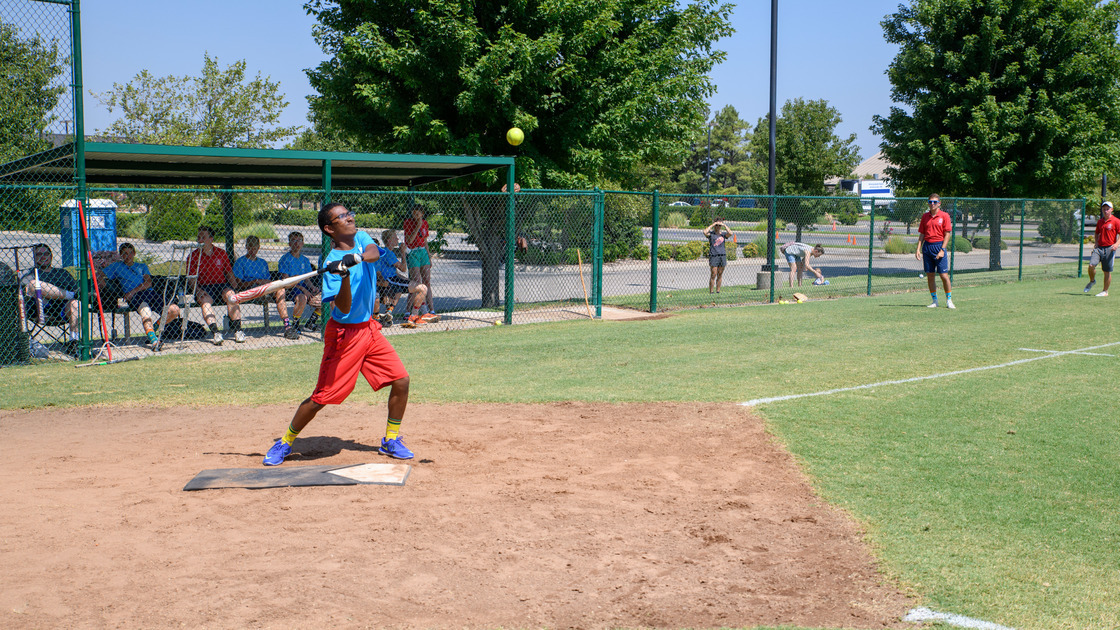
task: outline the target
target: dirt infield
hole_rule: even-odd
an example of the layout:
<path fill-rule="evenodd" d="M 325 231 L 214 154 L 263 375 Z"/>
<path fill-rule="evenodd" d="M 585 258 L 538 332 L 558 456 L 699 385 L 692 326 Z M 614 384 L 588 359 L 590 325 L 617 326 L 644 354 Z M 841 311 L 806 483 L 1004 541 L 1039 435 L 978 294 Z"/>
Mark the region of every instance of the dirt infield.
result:
<path fill-rule="evenodd" d="M 98 409 L 0 412 L 6 455 L 0 462 L 2 478 L 0 628 L 82 627 L 581 628 L 633 627 L 692 628 L 793 624 L 816 627 L 914 627 L 898 620 L 913 603 L 881 580 L 850 519 L 816 499 L 788 453 L 776 446 L 750 411 L 736 405 L 559 403 L 546 405 L 411 405 L 402 429 L 417 458 L 405 487 L 359 486 L 182 492 L 183 485 L 202 469 L 258 466 L 265 450 L 287 425 L 292 406 L 248 408 Z M 384 407 L 349 404 L 326 409 L 304 432 L 286 466 L 381 462 L 375 449 L 384 429 Z"/>

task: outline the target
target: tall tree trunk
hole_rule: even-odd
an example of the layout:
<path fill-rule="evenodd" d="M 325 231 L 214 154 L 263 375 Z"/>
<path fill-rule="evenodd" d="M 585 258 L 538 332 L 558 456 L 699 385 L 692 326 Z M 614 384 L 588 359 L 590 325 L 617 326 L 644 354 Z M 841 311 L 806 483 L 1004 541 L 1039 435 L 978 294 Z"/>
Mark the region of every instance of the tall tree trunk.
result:
<path fill-rule="evenodd" d="M 505 258 L 505 235 L 504 212 L 487 212 L 485 208 L 478 207 L 478 201 L 464 200 L 464 216 L 469 234 L 479 250 L 481 259 L 481 287 L 482 307 L 487 308 L 497 307 L 501 302 L 501 271 Z"/>

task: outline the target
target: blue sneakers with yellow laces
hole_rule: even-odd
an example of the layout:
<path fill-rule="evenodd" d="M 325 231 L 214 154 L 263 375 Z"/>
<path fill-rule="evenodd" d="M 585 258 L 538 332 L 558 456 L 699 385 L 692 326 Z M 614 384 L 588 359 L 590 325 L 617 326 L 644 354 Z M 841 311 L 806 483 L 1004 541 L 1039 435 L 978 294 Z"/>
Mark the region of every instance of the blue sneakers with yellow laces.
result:
<path fill-rule="evenodd" d="M 414 458 L 414 453 L 403 444 L 402 438 L 398 437 L 391 440 L 383 438 L 379 451 L 382 454 L 397 459 L 406 460 Z"/>
<path fill-rule="evenodd" d="M 267 466 L 275 466 L 281 464 L 284 460 L 292 451 L 292 446 L 279 439 L 269 450 L 264 458 L 263 464 Z"/>

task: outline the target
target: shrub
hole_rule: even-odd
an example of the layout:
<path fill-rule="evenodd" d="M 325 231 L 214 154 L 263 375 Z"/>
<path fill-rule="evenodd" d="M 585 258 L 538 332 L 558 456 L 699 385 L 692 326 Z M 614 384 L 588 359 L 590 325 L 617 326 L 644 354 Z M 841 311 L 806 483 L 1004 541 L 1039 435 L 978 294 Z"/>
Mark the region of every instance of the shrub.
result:
<path fill-rule="evenodd" d="M 400 223 L 394 217 L 387 215 L 378 213 L 356 214 L 355 221 L 356 226 L 362 229 L 390 229 Z M 428 228 L 432 229 L 430 223 Z"/>
<path fill-rule="evenodd" d="M 605 244 L 603 248 L 603 262 L 606 263 L 614 262 L 625 257 L 629 252 L 629 248 L 617 243 L 610 244 Z"/>
<path fill-rule="evenodd" d="M 749 231 L 764 232 L 768 231 L 768 220 L 763 219 L 753 227 L 748 228 Z M 786 229 L 787 223 L 781 219 L 776 219 L 776 231 L 780 231 Z"/>
<path fill-rule="evenodd" d="M 990 249 L 990 237 L 986 236 L 975 236 L 971 242 L 972 246 L 977 249 Z M 1000 239 L 999 248 L 1002 250 L 1007 250 L 1007 243 L 1002 239 Z"/>
<path fill-rule="evenodd" d="M 972 251 L 973 247 L 967 238 L 960 237 L 954 238 L 946 238 L 945 245 L 945 249 L 948 251 L 954 251 L 962 253 L 968 253 Z"/>
<path fill-rule="evenodd" d="M 531 247 L 525 250 L 520 250 L 515 253 L 515 259 L 522 264 L 533 265 L 558 265 L 565 260 L 565 253 L 560 251 L 546 250 L 535 247 Z M 570 250 L 574 257 L 574 250 Z"/>
<path fill-rule="evenodd" d="M 202 223 L 203 216 L 195 203 L 192 195 L 188 193 L 164 193 L 153 195 L 149 201 L 150 207 L 147 217 L 145 239 L 152 241 L 167 241 L 171 240 L 194 241 L 197 237 L 198 226 Z"/>
<path fill-rule="evenodd" d="M 710 218 L 712 214 L 710 208 L 706 208 L 702 206 L 697 206 L 689 218 L 689 227 L 706 227 L 711 223 Z"/>
<path fill-rule="evenodd" d="M 917 243 L 908 242 L 903 236 L 889 236 L 884 243 L 884 249 L 887 254 L 914 254 L 917 250 Z"/>
<path fill-rule="evenodd" d="M 631 258 L 641 261 L 645 261 L 649 260 L 650 256 L 650 249 L 644 245 L 639 245 L 633 249 L 631 253 Z"/>
<path fill-rule="evenodd" d="M 766 208 L 756 207 L 754 208 L 722 208 L 720 212 L 728 221 L 745 222 L 754 222 L 767 219 L 770 211 Z"/>
<path fill-rule="evenodd" d="M 748 258 L 763 257 L 766 255 L 767 249 L 767 237 L 764 235 L 756 238 L 742 248 L 744 257 Z"/>
<path fill-rule="evenodd" d="M 278 212 L 275 220 L 276 224 L 283 225 L 306 226 L 317 226 L 317 211 L 308 209 L 304 210 L 292 208 L 290 209 L 284 209 Z"/>
<path fill-rule="evenodd" d="M 658 246 L 657 255 L 657 259 L 660 261 L 668 261 L 673 259 L 676 253 L 677 247 L 676 245 L 667 245 L 663 244 Z"/>
<path fill-rule="evenodd" d="M 674 255 L 674 259 L 680 261 L 690 261 L 698 259 L 705 255 L 708 247 L 707 242 L 696 241 L 692 241 L 677 247 Z"/>
<path fill-rule="evenodd" d="M 116 218 L 118 234 L 124 238 L 133 239 L 144 239 L 146 233 L 147 213 L 138 213 L 118 212 Z"/>
<path fill-rule="evenodd" d="M 235 241 L 239 242 L 243 242 L 245 238 L 251 235 L 256 236 L 262 240 L 269 240 L 276 239 L 277 235 L 271 223 L 261 222 L 255 222 L 248 225 L 235 229 Z"/>
<path fill-rule="evenodd" d="M 689 226 L 689 218 L 684 214 L 680 212 L 672 212 L 661 215 L 661 227 L 678 228 Z"/>
<path fill-rule="evenodd" d="M 843 225 L 855 225 L 858 221 L 859 217 L 859 213 L 853 209 L 839 212 L 835 216 L 836 220 Z"/>
<path fill-rule="evenodd" d="M 225 234 L 225 224 L 221 201 L 221 197 L 216 197 L 207 205 L 202 224 L 208 226 L 213 229 L 215 235 Z M 253 220 L 253 213 L 249 203 L 243 196 L 236 195 L 232 196 L 232 221 L 234 228 L 248 226 Z"/>
<path fill-rule="evenodd" d="M 737 248 L 733 244 L 725 248 L 726 252 L 726 256 L 728 261 L 729 262 L 733 261 L 737 259 Z"/>

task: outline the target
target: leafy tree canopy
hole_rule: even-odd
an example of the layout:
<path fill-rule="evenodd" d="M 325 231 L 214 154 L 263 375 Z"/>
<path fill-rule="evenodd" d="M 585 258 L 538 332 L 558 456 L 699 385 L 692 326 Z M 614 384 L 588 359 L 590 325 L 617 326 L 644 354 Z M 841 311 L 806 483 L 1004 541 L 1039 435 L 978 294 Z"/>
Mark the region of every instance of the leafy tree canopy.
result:
<path fill-rule="evenodd" d="M 23 38 L 15 25 L 0 22 L 0 164 L 50 148 L 50 143 L 41 136 L 56 118 L 51 113 L 67 86 L 55 83 L 64 70 L 57 42 L 47 42 L 38 37 Z"/>
<path fill-rule="evenodd" d="M 705 100 L 714 90 L 707 72 L 725 56 L 711 47 L 714 41 L 733 32 L 728 21 L 731 5 L 705 0 L 682 6 L 670 0 L 552 0 L 521 2 L 383 0 L 365 3 L 313 0 L 304 5 L 317 19 L 316 38 L 330 58 L 308 74 L 319 95 L 310 99 L 313 112 L 326 125 L 344 132 L 366 151 L 518 156 L 518 177 L 523 185 L 582 189 L 607 180 L 629 185 L 639 165 L 680 162 L 706 108 Z M 527 135 L 519 149 L 507 144 L 505 132 L 516 125 Z"/>
<path fill-rule="evenodd" d="M 252 80 L 246 82 L 246 61 L 237 61 L 223 70 L 216 59 L 205 54 L 201 76 L 195 77 L 155 76 L 145 69 L 124 85 L 114 83 L 112 90 L 94 96 L 112 112 L 119 107 L 123 116 L 99 133 L 139 143 L 213 147 L 266 148 L 297 133 L 300 127 L 278 126 L 280 115 L 287 106 L 279 84 L 257 74 Z"/>
<path fill-rule="evenodd" d="M 776 121 L 776 195 L 824 195 L 824 180 L 830 177 L 847 175 L 859 164 L 859 156 L 855 145 L 856 135 L 852 134 L 846 139 L 839 138 L 835 131 L 842 119 L 838 111 L 825 100 L 806 100 L 799 98 L 785 102 Z M 750 151 L 758 176 L 766 180 L 769 160 L 769 116 L 760 118 L 751 137 Z"/>
<path fill-rule="evenodd" d="M 1077 195 L 1118 155 L 1117 135 L 1120 130 L 1120 51 L 1116 36 L 1120 6 L 1114 1 L 1101 3 L 1085 0 L 915 0 L 882 22 L 887 41 L 901 46 L 888 72 L 894 99 L 903 107 L 893 107 L 887 117 L 875 117 L 872 129 L 883 136 L 883 152 L 896 167 L 887 171 L 897 185 L 955 196 L 994 197 L 1063 197 Z"/>

